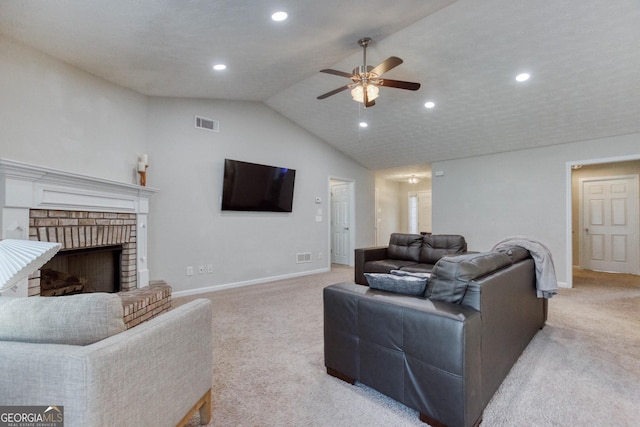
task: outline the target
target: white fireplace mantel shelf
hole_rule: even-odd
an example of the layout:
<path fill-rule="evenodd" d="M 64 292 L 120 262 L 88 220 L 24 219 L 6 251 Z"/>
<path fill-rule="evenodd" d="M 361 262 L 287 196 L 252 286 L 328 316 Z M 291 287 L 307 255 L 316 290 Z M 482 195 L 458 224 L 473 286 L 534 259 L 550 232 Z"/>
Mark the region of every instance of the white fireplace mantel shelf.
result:
<path fill-rule="evenodd" d="M 135 213 L 137 218 L 137 264 L 138 272 L 137 287 L 145 287 L 149 281 L 149 272 L 147 266 L 147 217 L 150 197 L 158 191 L 157 189 L 92 177 L 6 159 L 0 159 L 0 238 L 29 239 L 29 210 L 34 209 L 130 213 Z"/>
<path fill-rule="evenodd" d="M 50 209 L 61 209 L 70 210 L 74 209 L 148 213 L 148 199 L 159 190 L 153 188 L 102 179 L 0 158 L 0 203 L 4 208 L 19 207 Z"/>

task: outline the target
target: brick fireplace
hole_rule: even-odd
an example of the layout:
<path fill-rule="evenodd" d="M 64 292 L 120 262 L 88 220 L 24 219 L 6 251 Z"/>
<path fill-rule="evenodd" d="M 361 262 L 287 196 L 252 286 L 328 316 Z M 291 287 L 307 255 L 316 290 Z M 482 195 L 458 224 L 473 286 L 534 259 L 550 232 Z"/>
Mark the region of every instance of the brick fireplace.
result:
<path fill-rule="evenodd" d="M 29 216 L 29 239 L 35 240 L 61 243 L 62 247 L 57 257 L 64 257 L 66 253 L 91 253 L 88 251 L 103 248 L 116 248 L 120 254 L 117 269 L 118 277 L 112 277 L 113 286 L 109 291 L 128 291 L 137 288 L 137 259 L 136 213 L 100 212 L 62 210 L 30 209 Z M 37 295 L 41 294 L 40 276 L 36 274 L 29 281 L 29 295 Z"/>
<path fill-rule="evenodd" d="M 0 158 L 0 229 L 2 238 L 27 239 L 57 242 L 63 244 L 60 253 L 65 251 L 116 245 L 122 249 L 119 284 L 121 291 L 129 291 L 149 286 L 149 272 L 147 264 L 147 217 L 149 210 L 149 199 L 157 190 L 147 187 L 101 179 Z M 37 274 L 18 287 L 17 291 L 6 292 L 3 296 L 31 296 L 40 294 L 40 281 Z"/>

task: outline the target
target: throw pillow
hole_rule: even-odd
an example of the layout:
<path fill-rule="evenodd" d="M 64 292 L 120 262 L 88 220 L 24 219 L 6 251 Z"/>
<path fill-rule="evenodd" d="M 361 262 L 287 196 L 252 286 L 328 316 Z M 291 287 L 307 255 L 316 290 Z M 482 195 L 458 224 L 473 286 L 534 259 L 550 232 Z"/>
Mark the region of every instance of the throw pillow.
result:
<path fill-rule="evenodd" d="M 370 288 L 396 293 L 417 296 L 422 296 L 424 295 L 427 283 L 427 278 L 423 278 L 412 276 L 402 276 L 393 274 L 375 273 L 364 273 Z"/>
<path fill-rule="evenodd" d="M 391 274 L 399 276 L 409 276 L 429 279 L 431 275 L 431 273 L 426 273 L 412 272 L 401 270 L 391 270 L 390 273 Z"/>
<path fill-rule="evenodd" d="M 125 330 L 121 298 L 117 294 L 103 293 L 89 293 L 75 295 L 55 297 L 30 297 L 20 298 L 0 297 L 0 340 L 9 341 L 79 345 L 86 345 L 96 342 Z"/>

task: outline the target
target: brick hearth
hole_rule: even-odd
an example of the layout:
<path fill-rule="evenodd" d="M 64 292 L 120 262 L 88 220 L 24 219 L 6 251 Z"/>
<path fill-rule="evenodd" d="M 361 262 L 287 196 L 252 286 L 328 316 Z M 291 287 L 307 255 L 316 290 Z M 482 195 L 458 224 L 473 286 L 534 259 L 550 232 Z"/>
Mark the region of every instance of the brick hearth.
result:
<path fill-rule="evenodd" d="M 119 294 L 122 300 L 124 311 L 124 320 L 126 328 L 128 329 L 167 311 L 171 308 L 171 287 L 163 281 L 151 281 L 148 287 L 141 288 L 126 292 L 120 292 Z"/>

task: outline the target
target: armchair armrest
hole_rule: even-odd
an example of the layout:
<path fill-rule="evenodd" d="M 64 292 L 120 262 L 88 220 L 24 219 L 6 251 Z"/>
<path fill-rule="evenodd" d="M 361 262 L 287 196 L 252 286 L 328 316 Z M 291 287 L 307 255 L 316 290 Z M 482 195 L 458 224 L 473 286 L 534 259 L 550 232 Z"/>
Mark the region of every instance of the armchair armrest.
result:
<path fill-rule="evenodd" d="M 359 248 L 355 250 L 355 274 L 354 281 L 358 284 L 368 286 L 368 284 L 364 275 L 364 266 L 366 262 L 387 259 L 387 246 L 378 246 L 380 247 Z"/>

